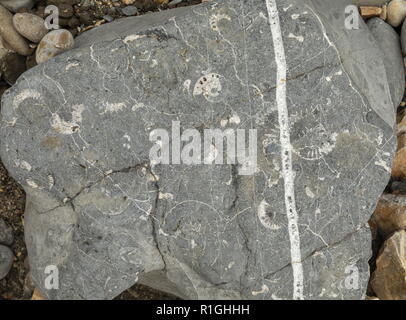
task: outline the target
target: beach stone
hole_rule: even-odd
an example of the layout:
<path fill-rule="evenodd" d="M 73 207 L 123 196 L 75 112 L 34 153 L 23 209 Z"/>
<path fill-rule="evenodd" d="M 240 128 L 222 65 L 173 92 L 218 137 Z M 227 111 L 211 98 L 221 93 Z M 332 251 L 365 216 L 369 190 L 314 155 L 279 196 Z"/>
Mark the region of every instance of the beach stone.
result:
<path fill-rule="evenodd" d="M 54 30 L 50 32 L 45 36 L 43 38 L 39 44 L 36 53 L 36 60 L 38 64 L 42 63 L 70 49 L 74 46 L 74 40 L 72 34 L 68 30 L 62 29 L 57 29 L 59 30 Z"/>
<path fill-rule="evenodd" d="M 46 28 L 44 19 L 40 18 L 40 17 L 33 14 L 27 13 L 18 13 L 13 16 L 13 24 L 16 30 L 24 37 L 32 42 L 36 43 L 40 42 L 43 37 L 50 31 Z"/>
<path fill-rule="evenodd" d="M 0 218 L 0 244 L 7 245 L 11 245 L 13 242 L 13 233 L 11 227 L 6 224 L 4 220 Z"/>
<path fill-rule="evenodd" d="M 21 75 L 21 74 L 25 72 L 26 68 L 26 57 L 20 55 L 12 52 L 10 52 L 3 56 L 0 60 L 0 72 L 3 78 L 8 84 L 13 85 Z"/>
<path fill-rule="evenodd" d="M 372 287 L 377 296 L 381 300 L 406 300 L 406 231 L 402 230 L 394 234 L 386 241 L 376 262 L 376 269 L 372 275 L 371 282 Z"/>
<path fill-rule="evenodd" d="M 399 35 L 397 33 L 391 26 L 379 18 L 373 18 L 368 20 L 367 24 L 376 40 L 377 44 L 380 48 L 382 52 L 382 56 L 391 92 L 392 99 L 395 110 L 396 110 L 402 101 L 405 89 L 405 71 L 403 58 Z"/>
<path fill-rule="evenodd" d="M 384 194 L 379 201 L 374 213 L 371 219 L 375 224 L 380 235 L 385 239 L 392 235 L 395 231 L 406 230 L 406 195 L 400 195 Z"/>
<path fill-rule="evenodd" d="M 58 5 L 59 12 L 59 16 L 63 18 L 71 18 L 73 16 L 74 10 L 73 12 L 73 7 L 71 5 L 62 3 Z"/>
<path fill-rule="evenodd" d="M 351 1 L 251 0 L 248 8 L 233 0 L 222 0 L 114 21 L 84 33 L 76 39 L 75 48 L 27 71 L 3 97 L 0 137 L 0 155 L 11 176 L 24 187 L 27 197 L 25 213 L 25 236 L 33 281 L 46 299 L 111 299 L 138 282 L 189 299 L 364 299 L 369 277 L 369 260 L 371 256 L 371 236 L 368 221 L 390 177 L 390 168 L 396 148 L 395 115 L 381 50 L 363 20 L 358 30 L 345 30 L 345 8 Z M 178 125 L 180 133 L 190 129 L 196 136 L 208 129 L 252 130 L 257 133 L 250 150 L 257 148 L 256 171 L 244 172 L 248 162 L 217 164 L 176 164 L 177 153 L 169 164 L 158 163 L 149 154 L 160 145 L 149 140 L 154 130 L 165 129 L 177 141 Z M 51 265 L 58 267 L 59 290 L 45 289 L 45 268 Z M 204 158 L 211 160 L 221 147 L 212 145 Z"/>
<path fill-rule="evenodd" d="M 34 3 L 34 1 L 32 0 L 0 0 L 0 5 L 4 6 L 4 7 L 13 12 L 17 12 L 19 10 L 24 8 L 26 9 L 30 9 L 33 7 Z"/>
<path fill-rule="evenodd" d="M 7 247 L 3 245 L 0 245 L 0 280 L 4 279 L 8 274 L 12 266 L 14 256 L 11 250 Z"/>
<path fill-rule="evenodd" d="M 7 9 L 0 5 L 0 35 L 4 41 L 6 41 L 9 46 L 16 52 L 22 55 L 26 56 L 31 54 L 32 50 L 29 46 L 27 41 L 17 32 L 13 25 L 13 17 L 11 13 Z"/>
<path fill-rule="evenodd" d="M 124 15 L 129 16 L 135 15 L 138 11 L 137 7 L 133 6 L 127 6 L 123 8 L 122 7 L 121 11 Z"/>
<path fill-rule="evenodd" d="M 404 22 L 406 15 L 406 1 L 402 0 L 393 0 L 389 2 L 387 9 L 387 22 L 394 27 L 396 27 L 400 26 Z"/>

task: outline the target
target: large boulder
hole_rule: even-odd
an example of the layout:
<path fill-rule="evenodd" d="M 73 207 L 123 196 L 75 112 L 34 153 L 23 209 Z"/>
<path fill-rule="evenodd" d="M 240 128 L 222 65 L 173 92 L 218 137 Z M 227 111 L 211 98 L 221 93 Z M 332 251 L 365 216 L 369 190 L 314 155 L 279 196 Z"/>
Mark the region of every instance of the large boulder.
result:
<path fill-rule="evenodd" d="M 26 240 L 33 279 L 44 296 L 53 299 L 111 299 L 138 281 L 188 299 L 363 299 L 369 275 L 368 260 L 371 254 L 370 233 L 367 223 L 388 180 L 395 146 L 393 105 L 382 56 L 372 35 L 362 20 L 359 30 L 345 30 L 345 7 L 351 1 L 321 0 L 254 0 L 248 1 L 222 0 L 119 21 L 94 29 L 77 39 L 78 47 L 26 72 L 3 97 L 1 127 L 1 156 L 10 173 L 24 188 L 27 194 L 25 218 Z M 163 131 L 161 143 L 149 138 L 163 128 L 172 135 L 171 146 L 178 151 L 179 131 L 200 138 L 205 129 L 229 130 L 228 143 L 232 134 L 253 134 L 250 151 L 257 149 L 257 157 L 232 163 L 232 147 L 227 148 L 228 163 L 223 164 L 201 164 L 199 160 L 219 159 L 220 146 L 207 139 L 205 154 L 188 165 L 186 145 L 180 165 L 175 151 L 169 164 L 160 163 L 153 153 L 161 147 L 160 157 L 166 155 Z M 196 148 L 192 154 L 198 156 L 200 149 Z"/>

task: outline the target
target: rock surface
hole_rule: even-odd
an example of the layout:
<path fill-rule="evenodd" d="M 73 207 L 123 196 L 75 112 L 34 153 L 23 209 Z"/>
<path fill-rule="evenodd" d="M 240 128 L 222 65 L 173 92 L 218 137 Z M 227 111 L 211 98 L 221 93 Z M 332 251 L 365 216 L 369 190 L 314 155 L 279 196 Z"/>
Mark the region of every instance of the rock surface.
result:
<path fill-rule="evenodd" d="M 286 0 L 271 1 L 251 0 L 249 8 L 237 0 L 209 2 L 192 8 L 181 8 L 141 17 L 123 19 L 87 32 L 77 39 L 77 48 L 29 70 L 3 97 L 0 137 L 0 154 L 10 173 L 24 188 L 27 194 L 25 218 L 26 240 L 33 280 L 46 298 L 54 299 L 111 299 L 138 281 L 185 298 L 212 299 L 363 299 L 369 275 L 370 233 L 367 222 L 390 176 L 390 166 L 395 148 L 393 103 L 380 50 L 365 24 L 358 30 L 344 30 L 344 7 L 351 2 Z M 258 169 L 252 176 L 239 175 L 240 165 L 165 165 L 152 162 L 149 153 L 154 144 L 149 141 L 151 131 L 160 128 L 172 131 L 173 121 L 179 121 L 182 129 L 257 129 Z M 55 265 L 59 271 L 59 290 L 45 290 L 45 267 Z M 349 276 L 355 276 L 356 282 L 347 281 Z"/>
<path fill-rule="evenodd" d="M 40 42 L 42 38 L 46 35 L 49 30 L 46 28 L 44 19 L 41 18 L 33 14 L 27 13 L 18 13 L 13 16 L 13 24 L 16 30 L 24 37 L 32 42 L 36 43 Z"/>
<path fill-rule="evenodd" d="M 380 300 L 406 300 L 406 231 L 400 231 L 396 233 L 386 241 L 376 262 L 377 268 L 372 277 L 371 283 L 374 291 Z"/>
<path fill-rule="evenodd" d="M 3 219 L 0 218 L 0 244 L 5 245 L 11 245 L 13 242 L 13 233 L 11 227 L 10 227 L 5 223 Z"/>
<path fill-rule="evenodd" d="M 12 251 L 7 247 L 3 245 L 0 245 L 0 280 L 4 279 L 6 277 L 10 270 L 12 266 L 13 262 L 13 256 L 14 258 Z"/>

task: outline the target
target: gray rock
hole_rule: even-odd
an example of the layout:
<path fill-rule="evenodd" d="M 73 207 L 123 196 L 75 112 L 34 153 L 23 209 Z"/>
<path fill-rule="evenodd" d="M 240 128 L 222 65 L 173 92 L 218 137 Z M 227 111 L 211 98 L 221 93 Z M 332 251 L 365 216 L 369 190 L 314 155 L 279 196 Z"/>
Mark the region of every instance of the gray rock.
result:
<path fill-rule="evenodd" d="M 0 246 L 0 280 L 4 279 L 8 274 L 12 266 L 14 257 L 12 252 L 8 247 L 1 245 Z"/>
<path fill-rule="evenodd" d="M 138 11 L 137 7 L 133 6 L 126 6 L 121 9 L 122 14 L 127 15 L 125 16 L 130 16 L 135 15 Z"/>
<path fill-rule="evenodd" d="M 388 79 L 393 103 L 395 110 L 396 110 L 402 101 L 405 89 L 405 69 L 399 37 L 395 30 L 381 19 L 377 18 L 369 19 L 367 24 L 376 40 L 377 44 L 381 50 L 387 77 Z"/>
<path fill-rule="evenodd" d="M 33 7 L 34 3 L 34 1 L 32 0 L 0 0 L 0 5 L 4 6 L 5 7 L 9 10 L 13 12 L 17 12 L 19 9 L 24 8 L 30 9 Z"/>
<path fill-rule="evenodd" d="M 0 244 L 7 245 L 11 245 L 13 242 L 13 233 L 11 227 L 10 227 L 5 223 L 3 219 L 0 218 Z"/>
<path fill-rule="evenodd" d="M 403 55 L 406 56 L 406 21 L 405 21 L 402 26 L 401 33 L 401 43 Z"/>
<path fill-rule="evenodd" d="M 381 52 L 367 26 L 362 22 L 359 30 L 345 30 L 344 25 L 344 8 L 350 1 L 277 0 L 277 10 L 272 0 L 270 9 L 263 0 L 251 0 L 248 8 L 245 1 L 224 0 L 137 17 L 122 19 L 89 31 L 77 38 L 76 48 L 27 71 L 3 97 L 0 137 L 0 155 L 9 172 L 25 189 L 27 196 L 25 218 L 26 240 L 33 280 L 45 296 L 51 299 L 111 299 L 138 281 L 185 298 L 212 299 L 363 299 L 369 275 L 370 235 L 367 222 L 390 176 L 390 166 L 396 146 L 394 133 L 395 115 Z M 148 153 L 154 145 L 149 138 L 152 130 L 160 128 L 172 131 L 173 121 L 179 121 L 182 129 L 257 129 L 258 169 L 252 176 L 239 175 L 240 165 L 165 165 L 152 162 Z M 45 290 L 45 270 L 51 264 L 59 269 L 59 290 Z"/>

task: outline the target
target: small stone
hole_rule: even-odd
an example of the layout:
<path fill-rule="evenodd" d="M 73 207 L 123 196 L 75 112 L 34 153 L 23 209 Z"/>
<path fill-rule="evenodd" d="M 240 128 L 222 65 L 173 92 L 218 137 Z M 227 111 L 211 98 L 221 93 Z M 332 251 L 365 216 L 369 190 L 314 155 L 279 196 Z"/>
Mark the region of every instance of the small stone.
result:
<path fill-rule="evenodd" d="M 68 4 L 62 4 L 58 5 L 59 12 L 59 16 L 63 18 L 69 18 L 73 16 L 74 11 L 72 6 Z"/>
<path fill-rule="evenodd" d="M 125 6 L 127 7 L 121 8 L 121 12 L 125 15 L 127 16 L 131 16 L 135 15 L 138 11 L 138 9 L 134 6 Z"/>
<path fill-rule="evenodd" d="M 35 57 L 35 55 L 31 55 L 33 56 L 28 56 L 26 60 L 26 67 L 28 71 L 30 69 L 37 65 Z"/>
<path fill-rule="evenodd" d="M 63 29 L 58 29 L 60 30 L 55 30 L 48 33 L 41 41 L 37 49 L 36 54 L 36 60 L 38 64 L 42 63 L 50 59 L 63 52 L 73 48 L 74 44 L 74 39 L 71 33 L 67 30 Z"/>
<path fill-rule="evenodd" d="M 86 12 L 80 12 L 79 15 L 80 23 L 85 25 L 89 25 L 93 24 L 93 22 L 95 18 L 90 13 Z"/>
<path fill-rule="evenodd" d="M 31 272 L 28 272 L 24 280 L 23 294 L 25 299 L 31 298 L 33 294 L 35 289 L 35 285 L 32 279 Z"/>
<path fill-rule="evenodd" d="M 26 71 L 26 58 L 16 53 L 11 52 L 6 55 L 0 60 L 0 72 L 3 78 L 8 84 L 13 85 L 20 76 L 20 75 Z"/>
<path fill-rule="evenodd" d="M 392 0 L 389 4 L 387 8 L 387 22 L 394 27 L 397 27 L 401 25 L 405 19 L 406 15 L 406 1 L 402 0 Z"/>
<path fill-rule="evenodd" d="M 115 19 L 113 17 L 109 15 L 105 15 L 104 17 L 103 15 L 103 19 L 107 22 L 111 22 Z"/>
<path fill-rule="evenodd" d="M 397 150 L 393 164 L 392 169 L 392 177 L 397 179 L 406 180 L 406 116 L 404 116 L 397 126 L 398 143 Z"/>
<path fill-rule="evenodd" d="M 69 29 L 70 28 L 75 28 L 79 26 L 80 26 L 80 21 L 77 17 L 73 16 L 68 22 Z"/>
<path fill-rule="evenodd" d="M 79 3 L 81 1 L 79 0 L 47 0 L 47 4 L 50 5 L 55 5 L 57 6 L 61 4 L 67 4 L 72 6 Z"/>
<path fill-rule="evenodd" d="M 40 18 L 40 17 L 33 14 L 27 13 L 16 13 L 13 18 L 13 24 L 16 30 L 23 36 L 30 41 L 35 43 L 39 43 L 43 37 L 50 31 L 46 28 L 44 19 Z"/>
<path fill-rule="evenodd" d="M 13 235 L 11 227 L 6 224 L 3 219 L 0 218 L 0 244 L 7 245 L 11 245 L 13 242 Z"/>
<path fill-rule="evenodd" d="M 35 289 L 31 298 L 31 300 L 45 300 L 45 299 L 42 295 L 38 289 Z"/>
<path fill-rule="evenodd" d="M 0 280 L 4 279 L 7 275 L 12 267 L 13 261 L 14 256 L 12 252 L 8 247 L 1 245 L 0 246 Z"/>
<path fill-rule="evenodd" d="M 64 18 L 60 17 L 58 23 L 59 21 L 59 26 L 62 27 L 68 27 L 70 19 L 71 18 Z"/>
<path fill-rule="evenodd" d="M 135 0 L 122 0 L 122 3 L 126 5 L 131 5 L 135 3 Z"/>
<path fill-rule="evenodd" d="M 402 230 L 392 235 L 385 243 L 376 262 L 376 269 L 373 274 L 371 281 L 372 288 L 379 299 L 384 300 L 406 300 L 406 231 Z"/>
<path fill-rule="evenodd" d="M 0 5 L 4 6 L 4 7 L 13 12 L 16 12 L 23 8 L 30 9 L 33 7 L 34 3 L 34 1 L 32 0 L 0 0 Z"/>
<path fill-rule="evenodd" d="M 385 240 L 392 234 L 397 231 L 406 230 L 406 195 L 400 195 L 384 194 L 379 201 L 376 209 L 372 216 L 371 220 L 376 223 L 378 232 Z"/>
<path fill-rule="evenodd" d="M 38 6 L 35 12 L 35 15 L 39 16 L 41 18 L 45 18 L 45 7 L 43 6 Z"/>
<path fill-rule="evenodd" d="M 14 51 L 22 55 L 28 56 L 32 53 L 32 49 L 28 46 L 28 41 L 21 36 L 14 27 L 13 22 L 13 17 L 11 13 L 7 9 L 0 5 L 0 35 L 8 44 Z"/>

